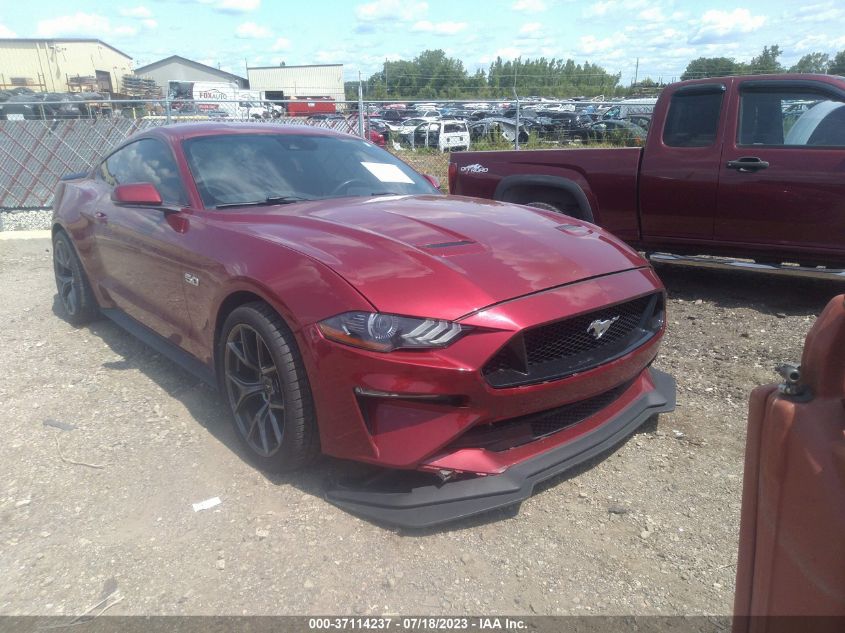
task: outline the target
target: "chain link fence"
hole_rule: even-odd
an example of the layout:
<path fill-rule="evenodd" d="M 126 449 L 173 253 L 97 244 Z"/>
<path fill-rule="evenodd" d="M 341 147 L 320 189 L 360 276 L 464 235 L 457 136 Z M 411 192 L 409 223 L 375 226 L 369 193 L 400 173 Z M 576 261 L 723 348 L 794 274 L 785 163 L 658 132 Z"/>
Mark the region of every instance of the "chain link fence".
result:
<path fill-rule="evenodd" d="M 68 119 L 0 120 L 0 211 L 44 209 L 51 206 L 56 183 L 66 174 L 87 171 L 112 148 L 139 131 L 170 124 L 194 121 L 208 121 L 208 117 L 158 116 L 153 115 L 132 119 L 118 116 Z M 357 133 L 357 119 L 342 118 L 327 120 L 297 117 L 281 117 L 266 119 L 249 119 L 256 124 L 293 124 L 326 127 L 349 133 Z"/>
<path fill-rule="evenodd" d="M 87 171 L 112 148 L 137 132 L 154 127 L 194 121 L 221 121 L 244 120 L 259 125 L 293 124 L 318 126 L 370 137 L 370 113 L 383 104 L 364 103 L 364 111 L 369 115 L 358 117 L 358 103 L 333 102 L 330 112 L 313 113 L 309 116 L 286 116 L 282 106 L 266 103 L 259 115 L 247 110 L 242 119 L 233 119 L 232 113 L 246 104 L 216 102 L 212 104 L 199 102 L 179 103 L 171 101 L 115 102 L 101 101 L 90 105 L 71 102 L 45 103 L 15 104 L 19 111 L 13 112 L 7 103 L 0 115 L 0 231 L 9 211 L 29 211 L 50 209 L 57 181 L 66 174 Z M 428 148 L 402 142 L 400 134 L 372 124 L 385 134 L 387 149 L 394 152 L 421 172 L 432 174 L 445 183 L 449 154 Z M 472 149 L 508 148 L 513 146 L 515 127 L 508 128 L 508 118 L 490 112 L 483 142 L 473 139 Z M 524 139 L 528 148 L 553 146 L 573 141 L 572 134 L 544 137 L 525 133 Z M 489 131 L 495 132 L 496 136 L 487 136 Z M 469 121 L 471 131 L 475 122 Z"/>

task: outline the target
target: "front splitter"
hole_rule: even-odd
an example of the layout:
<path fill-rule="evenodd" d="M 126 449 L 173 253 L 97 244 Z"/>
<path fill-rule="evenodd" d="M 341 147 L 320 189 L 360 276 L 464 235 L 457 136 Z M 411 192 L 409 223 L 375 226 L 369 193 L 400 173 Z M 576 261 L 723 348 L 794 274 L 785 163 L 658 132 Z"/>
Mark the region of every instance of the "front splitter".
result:
<path fill-rule="evenodd" d="M 634 401 L 619 414 L 594 430 L 570 442 L 514 465 L 501 474 L 454 481 L 438 485 L 424 482 L 407 490 L 397 491 L 394 482 L 381 478 L 372 479 L 365 485 L 337 485 L 326 492 L 328 501 L 345 510 L 380 523 L 407 528 L 423 528 L 457 520 L 521 502 L 532 495 L 537 484 L 566 471 L 619 444 L 653 415 L 674 410 L 676 387 L 674 379 L 666 373 L 650 368 L 650 376 L 655 388 Z"/>

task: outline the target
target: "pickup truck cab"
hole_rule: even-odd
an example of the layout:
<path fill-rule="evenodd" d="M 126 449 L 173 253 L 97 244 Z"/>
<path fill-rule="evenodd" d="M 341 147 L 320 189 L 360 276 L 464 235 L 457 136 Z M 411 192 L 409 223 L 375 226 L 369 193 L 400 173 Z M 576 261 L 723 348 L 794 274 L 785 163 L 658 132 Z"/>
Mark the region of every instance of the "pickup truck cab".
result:
<path fill-rule="evenodd" d="M 450 193 L 508 201 L 550 208 L 600 225 L 643 251 L 668 253 L 679 263 L 696 263 L 692 255 L 728 256 L 736 266 L 736 258 L 756 259 L 758 268 L 772 267 L 782 272 L 799 271 L 781 264 L 788 262 L 812 269 L 817 266 L 843 267 L 845 259 L 845 78 L 825 75 L 789 74 L 710 78 L 672 84 L 661 92 L 643 148 L 630 148 L 452 153 L 449 170 Z"/>

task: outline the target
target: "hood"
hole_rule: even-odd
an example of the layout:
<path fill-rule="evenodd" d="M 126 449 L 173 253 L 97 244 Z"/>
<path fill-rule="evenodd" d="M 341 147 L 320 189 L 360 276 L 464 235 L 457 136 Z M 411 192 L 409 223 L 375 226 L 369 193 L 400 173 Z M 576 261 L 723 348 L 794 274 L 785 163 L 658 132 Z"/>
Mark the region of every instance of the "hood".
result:
<path fill-rule="evenodd" d="M 463 197 L 431 195 L 333 199 L 294 204 L 228 216 L 244 231 L 308 255 L 335 270 L 380 311 L 412 316 L 455 319 L 496 303 L 564 284 L 646 265 L 637 253 L 597 227 L 554 213 L 512 204 Z"/>

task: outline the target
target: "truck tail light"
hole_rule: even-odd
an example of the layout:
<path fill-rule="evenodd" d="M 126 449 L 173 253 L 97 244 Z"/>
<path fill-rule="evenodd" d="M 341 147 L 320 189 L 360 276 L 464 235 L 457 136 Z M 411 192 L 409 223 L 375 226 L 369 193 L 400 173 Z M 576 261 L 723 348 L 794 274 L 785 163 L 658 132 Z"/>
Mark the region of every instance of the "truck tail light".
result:
<path fill-rule="evenodd" d="M 456 178 L 458 170 L 456 163 L 450 161 L 448 168 L 448 193 L 454 193 Z"/>

